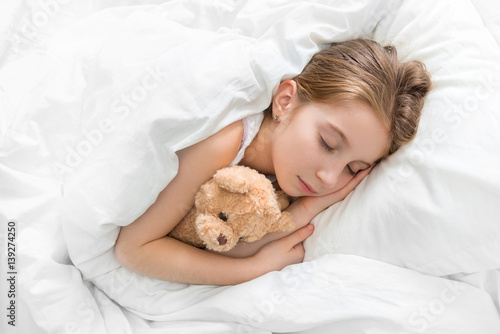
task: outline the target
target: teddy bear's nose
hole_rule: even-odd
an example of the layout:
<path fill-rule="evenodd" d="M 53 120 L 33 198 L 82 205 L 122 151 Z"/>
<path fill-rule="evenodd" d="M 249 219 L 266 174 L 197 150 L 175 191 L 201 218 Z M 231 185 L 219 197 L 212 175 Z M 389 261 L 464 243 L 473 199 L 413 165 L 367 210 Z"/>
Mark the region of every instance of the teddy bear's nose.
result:
<path fill-rule="evenodd" d="M 220 234 L 217 239 L 217 240 L 220 246 L 221 245 L 225 245 L 227 242 L 227 241 L 226 237 L 222 234 Z"/>

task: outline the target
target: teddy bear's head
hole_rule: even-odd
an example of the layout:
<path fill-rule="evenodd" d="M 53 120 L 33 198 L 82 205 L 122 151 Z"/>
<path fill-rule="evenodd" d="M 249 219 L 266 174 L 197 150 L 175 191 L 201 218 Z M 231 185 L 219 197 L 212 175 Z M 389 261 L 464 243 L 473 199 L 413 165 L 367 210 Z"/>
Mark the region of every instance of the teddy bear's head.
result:
<path fill-rule="evenodd" d="M 212 179 L 203 185 L 198 192 L 195 199 L 195 204 L 197 215 L 195 222 L 197 233 L 208 249 L 219 251 L 226 251 L 234 247 L 238 241 L 252 242 L 261 239 L 266 233 L 290 230 L 294 226 L 289 213 L 282 214 L 280 205 L 275 191 L 272 184 L 265 176 L 250 168 L 241 166 L 234 166 L 219 170 Z"/>

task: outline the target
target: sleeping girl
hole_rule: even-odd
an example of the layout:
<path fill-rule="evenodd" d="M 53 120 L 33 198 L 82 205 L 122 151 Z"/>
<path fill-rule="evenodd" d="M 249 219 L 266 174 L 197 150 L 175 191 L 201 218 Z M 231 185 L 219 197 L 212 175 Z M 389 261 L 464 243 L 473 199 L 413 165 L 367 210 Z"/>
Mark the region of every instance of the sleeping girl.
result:
<path fill-rule="evenodd" d="M 121 265 L 133 271 L 156 279 L 195 284 L 213 284 L 220 285 L 237 284 L 302 261 L 305 253 L 302 242 L 314 232 L 310 221 L 321 211 L 345 198 L 363 179 L 380 160 L 390 155 L 415 136 L 424 99 L 431 86 L 430 78 L 423 64 L 417 61 L 399 62 L 394 46 L 383 47 L 374 41 L 359 39 L 335 44 L 315 55 L 301 73 L 293 79 L 282 81 L 265 112 L 231 124 L 212 136 L 178 152 L 179 166 L 177 175 L 160 193 L 154 203 L 135 221 L 121 229 L 115 248 L 115 254 Z M 259 241 L 251 243 L 240 242 L 231 252 L 222 254 L 206 251 L 183 243 L 166 235 L 178 224 L 194 203 L 196 190 L 221 168 L 236 164 L 250 167 L 264 174 L 275 175 L 279 187 L 289 195 L 298 198 L 287 209 L 293 216 L 295 228 L 292 232 L 269 234 Z"/>

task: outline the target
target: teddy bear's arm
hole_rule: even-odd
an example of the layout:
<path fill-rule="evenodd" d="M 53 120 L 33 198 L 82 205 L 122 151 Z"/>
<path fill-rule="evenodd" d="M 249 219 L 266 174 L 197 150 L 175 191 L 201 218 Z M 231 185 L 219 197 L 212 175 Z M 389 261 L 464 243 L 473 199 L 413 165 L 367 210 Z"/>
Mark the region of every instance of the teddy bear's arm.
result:
<path fill-rule="evenodd" d="M 282 211 L 280 218 L 277 221 L 273 223 L 272 227 L 269 232 L 271 233 L 276 232 L 288 232 L 294 229 L 295 227 L 295 223 L 294 223 L 292 214 L 286 211 Z"/>
<path fill-rule="evenodd" d="M 285 210 L 290 204 L 290 198 L 285 192 L 281 190 L 277 190 L 276 193 L 278 203 L 281 211 Z"/>

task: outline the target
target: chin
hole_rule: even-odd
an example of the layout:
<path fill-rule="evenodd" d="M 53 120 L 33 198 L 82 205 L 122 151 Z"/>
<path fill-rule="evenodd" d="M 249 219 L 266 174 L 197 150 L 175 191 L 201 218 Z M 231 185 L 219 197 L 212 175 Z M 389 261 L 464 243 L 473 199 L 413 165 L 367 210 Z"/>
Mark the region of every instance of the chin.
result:
<path fill-rule="evenodd" d="M 306 195 L 300 190 L 292 186 L 290 182 L 284 182 L 283 179 L 281 183 L 279 177 L 276 174 L 276 180 L 279 188 L 287 194 L 288 196 L 293 197 L 301 197 Z"/>
<path fill-rule="evenodd" d="M 288 196 L 292 196 L 292 197 L 295 195 L 291 194 L 294 192 L 290 193 L 290 190 L 292 190 L 286 187 L 283 187 L 280 182 L 276 179 L 277 189 L 275 190 L 281 190 L 285 192 Z"/>
<path fill-rule="evenodd" d="M 279 185 L 282 191 L 284 191 L 288 196 L 293 197 L 299 197 L 306 196 L 303 193 L 297 190 L 292 188 L 282 187 Z"/>

